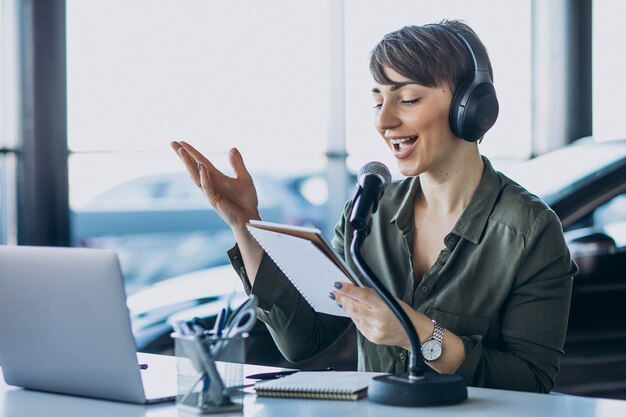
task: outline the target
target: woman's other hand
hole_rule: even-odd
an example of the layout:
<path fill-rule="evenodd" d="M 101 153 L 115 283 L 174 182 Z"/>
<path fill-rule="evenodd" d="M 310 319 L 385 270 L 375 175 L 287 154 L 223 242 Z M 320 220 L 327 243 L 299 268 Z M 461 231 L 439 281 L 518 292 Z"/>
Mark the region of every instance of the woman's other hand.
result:
<path fill-rule="evenodd" d="M 245 231 L 245 224 L 252 219 L 260 219 L 257 194 L 252 178 L 246 168 L 242 156 L 236 148 L 232 148 L 229 152 L 229 161 L 235 172 L 234 178 L 225 175 L 220 171 L 203 155 L 192 146 L 184 141 L 172 141 L 171 146 L 181 159 L 191 177 L 192 181 L 201 188 L 208 201 L 224 221 L 236 232 Z"/>
<path fill-rule="evenodd" d="M 352 319 L 360 333 L 371 342 L 377 344 L 399 346 L 411 352 L 411 346 L 405 331 L 398 320 L 383 300 L 373 289 L 365 287 L 358 287 L 349 283 L 340 282 L 335 284 L 336 289 L 331 292 L 331 296 Z M 444 332 L 443 353 L 439 359 L 427 363 L 430 367 L 439 372 L 448 373 L 454 373 L 465 359 L 465 350 L 462 340 L 446 328 Z M 420 338 L 421 345 L 432 336 L 434 328 L 434 324 L 427 316 L 413 309 L 403 301 L 396 299 L 409 318 Z"/>
<path fill-rule="evenodd" d="M 372 288 L 358 287 L 349 283 L 341 282 L 334 285 L 339 288 L 330 293 L 335 296 L 335 301 L 351 317 L 357 328 L 370 342 L 377 344 L 399 346 L 410 351 L 410 344 L 406 333 L 398 320 L 386 304 Z M 396 300 L 407 313 L 417 313 L 400 300 Z"/>

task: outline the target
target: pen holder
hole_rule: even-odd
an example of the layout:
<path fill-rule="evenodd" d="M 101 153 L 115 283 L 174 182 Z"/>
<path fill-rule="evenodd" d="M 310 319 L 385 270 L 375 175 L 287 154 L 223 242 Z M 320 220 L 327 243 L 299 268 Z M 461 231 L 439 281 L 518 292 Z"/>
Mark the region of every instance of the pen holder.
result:
<path fill-rule="evenodd" d="M 183 335 L 173 332 L 172 337 L 175 341 L 175 352 L 177 359 L 177 383 L 178 387 L 176 401 L 179 409 L 198 414 L 207 414 L 238 411 L 243 409 L 243 364 L 245 360 L 245 335 L 240 335 L 228 338 L 218 337 L 208 335 L 204 336 Z"/>

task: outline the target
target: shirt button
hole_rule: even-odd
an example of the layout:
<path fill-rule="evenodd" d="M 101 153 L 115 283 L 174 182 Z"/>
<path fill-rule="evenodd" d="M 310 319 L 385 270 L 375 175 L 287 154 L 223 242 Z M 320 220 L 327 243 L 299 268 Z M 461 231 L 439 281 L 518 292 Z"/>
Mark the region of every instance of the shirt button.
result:
<path fill-rule="evenodd" d="M 423 293 L 428 293 L 429 289 L 427 286 L 422 286 L 421 289 Z"/>
<path fill-rule="evenodd" d="M 406 356 L 405 352 L 400 352 L 399 354 L 399 358 L 402 360 L 404 360 Z"/>

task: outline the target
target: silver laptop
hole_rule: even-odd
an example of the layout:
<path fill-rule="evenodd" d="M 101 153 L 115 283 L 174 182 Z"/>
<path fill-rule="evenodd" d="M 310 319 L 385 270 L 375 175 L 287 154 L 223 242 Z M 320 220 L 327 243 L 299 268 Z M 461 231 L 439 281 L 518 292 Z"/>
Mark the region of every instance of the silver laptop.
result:
<path fill-rule="evenodd" d="M 30 389 L 135 403 L 148 403 L 175 399 L 176 392 L 176 358 L 165 356 L 136 353 L 122 277 L 117 256 L 113 251 L 96 249 L 13 246 L 0 246 L 0 364 L 6 383 Z"/>

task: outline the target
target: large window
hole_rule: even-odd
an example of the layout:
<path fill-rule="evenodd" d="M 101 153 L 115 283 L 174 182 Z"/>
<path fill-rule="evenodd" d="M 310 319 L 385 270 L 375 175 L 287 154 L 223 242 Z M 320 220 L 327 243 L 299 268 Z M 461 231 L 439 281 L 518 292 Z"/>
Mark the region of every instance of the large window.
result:
<path fill-rule="evenodd" d="M 118 251 L 131 290 L 170 276 L 226 262 L 225 251 L 234 242 L 227 229 L 208 208 L 199 190 L 193 187 L 168 143 L 175 138 L 187 140 L 212 159 L 216 166 L 230 172 L 226 154 L 231 147 L 238 147 L 258 182 L 260 205 L 266 219 L 323 226 L 315 221 L 319 214 L 313 212 L 320 205 L 317 181 L 304 181 L 304 176 L 323 173 L 326 161 L 328 73 L 328 4 L 321 2 L 250 1 L 246 2 L 168 1 L 97 1 L 71 0 L 67 2 L 68 76 L 68 125 L 71 156 L 69 160 L 73 235 L 75 245 L 112 248 Z"/>
<path fill-rule="evenodd" d="M 329 131 L 334 128 L 329 110 L 339 89 L 346 102 L 345 136 L 350 173 L 371 160 L 382 160 L 395 170 L 395 162 L 374 131 L 370 91 L 372 83 L 367 66 L 369 51 L 384 34 L 408 24 L 420 24 L 461 17 L 474 27 L 489 49 L 495 71 L 495 81 L 501 105 L 500 118 L 481 146 L 484 153 L 495 158 L 524 159 L 530 155 L 530 0 L 504 5 L 494 0 L 436 2 L 397 0 L 384 2 L 353 0 L 344 1 L 343 28 L 331 27 L 337 3 L 326 1 L 264 1 L 226 2 L 149 0 L 127 1 L 67 0 L 68 116 L 70 187 L 73 245 L 114 248 L 120 256 L 130 291 L 181 273 L 226 263 L 225 251 L 233 242 L 229 230 L 208 207 L 198 189 L 193 187 L 168 144 L 173 139 L 186 139 L 211 158 L 218 167 L 230 172 L 226 157 L 229 147 L 238 146 L 255 178 L 264 219 L 314 225 L 328 231 L 340 214 L 328 214 L 325 207 L 329 191 L 323 176 L 326 169 Z M 344 41 L 345 85 L 331 82 L 335 46 Z"/>
<path fill-rule="evenodd" d="M 593 39 L 592 43 L 593 57 L 592 71 L 593 83 L 593 135 L 600 139 L 626 138 L 626 123 L 624 123 L 623 99 L 626 95 L 626 84 L 624 76 L 624 66 L 626 62 L 626 48 L 623 44 L 623 40 L 626 36 L 626 27 L 623 23 L 623 17 L 626 13 L 626 2 L 615 0 L 593 1 Z"/>

